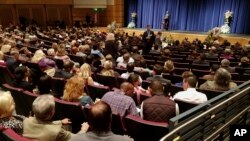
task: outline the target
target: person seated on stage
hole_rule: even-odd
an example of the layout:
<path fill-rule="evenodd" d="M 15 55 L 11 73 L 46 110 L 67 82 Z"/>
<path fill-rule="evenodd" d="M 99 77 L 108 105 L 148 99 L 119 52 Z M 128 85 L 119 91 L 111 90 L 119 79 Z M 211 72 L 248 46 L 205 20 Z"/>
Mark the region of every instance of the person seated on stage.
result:
<path fill-rule="evenodd" d="M 86 129 L 90 128 L 91 130 L 84 133 L 79 134 L 71 138 L 71 141 L 105 141 L 103 140 L 110 141 L 133 141 L 133 139 L 132 139 L 127 136 L 118 135 L 114 134 L 111 130 L 112 117 L 112 113 L 111 106 L 105 102 L 101 101 L 99 101 L 92 105 L 87 113 L 87 119 L 88 123 L 84 123 L 83 126 L 84 129 Z"/>
<path fill-rule="evenodd" d="M 117 61 L 118 62 L 117 67 L 122 68 L 126 68 L 128 63 L 134 63 L 134 59 L 130 56 L 130 53 L 125 53 L 122 58 L 117 58 L 116 62 Z"/>
<path fill-rule="evenodd" d="M 102 98 L 101 100 L 109 104 L 112 110 L 112 114 L 113 113 L 119 114 L 122 117 L 124 117 L 129 114 L 135 115 L 139 115 L 138 114 L 135 102 L 132 98 L 132 97 L 134 93 L 134 88 L 132 84 L 128 82 L 124 82 L 120 85 L 120 89 L 115 89 L 115 91 L 111 91 L 106 93 Z"/>
<path fill-rule="evenodd" d="M 207 101 L 207 96 L 203 93 L 196 91 L 197 80 L 195 76 L 194 75 L 186 77 L 183 81 L 183 87 L 184 91 L 177 92 L 173 97 L 174 100 L 177 99 L 188 103 L 199 104 L 203 103 Z"/>
<path fill-rule="evenodd" d="M 30 116 L 29 118 L 24 119 L 23 124 L 23 136 L 30 139 L 34 140 L 47 141 L 67 141 L 71 139 L 75 134 L 72 133 L 63 129 L 63 125 L 66 125 L 71 124 L 70 120 L 66 118 L 62 120 L 54 121 L 51 120 L 55 113 L 55 104 L 54 97 L 51 95 L 39 95 L 34 101 L 32 105 L 32 110 L 34 114 L 34 116 Z M 86 130 L 82 128 L 81 132 L 86 132 Z"/>
<path fill-rule="evenodd" d="M 11 94 L 9 91 L 5 92 L 6 91 L 0 91 L 0 125 L 5 128 L 9 128 L 13 129 L 16 133 L 21 134 L 23 133 L 23 121 L 25 118 L 24 116 L 18 115 L 13 115 L 13 113 L 15 110 L 15 103 Z"/>
<path fill-rule="evenodd" d="M 162 83 L 158 80 L 152 80 L 150 86 L 149 85 L 149 90 L 152 95 L 153 96 L 143 101 L 141 105 L 141 117 L 145 120 L 160 122 L 169 122 L 167 121 L 176 115 L 175 105 L 175 102 L 168 97 L 167 94 L 164 93 L 163 88 L 164 90 Z"/>
<path fill-rule="evenodd" d="M 154 73 L 155 74 L 151 77 L 148 77 L 147 80 L 150 81 L 154 80 L 158 80 L 162 83 L 168 85 L 172 84 L 171 83 L 171 81 L 162 77 L 163 67 L 161 65 L 158 64 L 154 65 L 153 69 Z"/>
<path fill-rule="evenodd" d="M 84 79 L 78 76 L 74 76 L 67 80 L 67 81 L 65 85 L 64 91 L 62 99 L 66 101 L 73 102 L 79 102 L 83 105 L 81 106 L 92 105 L 93 103 L 93 101 L 84 91 L 85 84 Z"/>
<path fill-rule="evenodd" d="M 203 76 L 202 78 L 208 80 L 214 80 L 214 76 L 216 72 L 220 67 L 218 64 L 213 64 L 210 69 L 210 73 L 208 74 Z"/>
<path fill-rule="evenodd" d="M 174 68 L 175 70 L 174 64 L 172 60 L 167 60 L 164 64 L 163 69 L 163 73 L 167 73 L 172 74 L 174 73 Z"/>
<path fill-rule="evenodd" d="M 223 68 L 227 70 L 231 73 L 235 72 L 235 67 L 230 67 L 230 61 L 227 59 L 223 59 L 221 62 L 221 68 Z"/>
<path fill-rule="evenodd" d="M 202 65 L 206 65 L 209 66 L 210 65 L 208 61 L 206 60 L 204 59 L 206 59 L 206 55 L 204 53 L 200 53 L 199 57 L 197 59 L 193 60 L 193 63 L 192 64 Z"/>
<path fill-rule="evenodd" d="M 209 52 L 204 54 L 207 56 L 205 57 L 210 58 L 214 58 L 218 57 L 217 50 L 215 46 L 213 46 L 209 48 Z"/>
<path fill-rule="evenodd" d="M 200 86 L 200 89 L 210 90 L 221 91 L 227 91 L 236 87 L 237 87 L 237 84 L 233 82 L 231 82 L 231 75 L 229 71 L 223 68 L 219 68 L 216 72 L 214 78 L 214 80 L 212 81 L 209 80 L 205 82 L 205 83 Z"/>

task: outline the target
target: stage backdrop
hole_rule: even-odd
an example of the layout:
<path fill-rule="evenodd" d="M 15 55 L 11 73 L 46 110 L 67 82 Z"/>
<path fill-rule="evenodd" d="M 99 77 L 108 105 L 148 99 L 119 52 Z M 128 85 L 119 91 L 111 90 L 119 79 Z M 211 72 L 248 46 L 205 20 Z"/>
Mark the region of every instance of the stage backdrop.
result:
<path fill-rule="evenodd" d="M 206 32 L 214 27 L 222 26 L 224 23 L 224 13 L 228 10 L 233 11 L 233 21 L 231 27 L 231 33 L 244 34 L 250 34 L 250 0 L 125 0 L 125 15 L 126 19 L 125 25 L 127 25 L 131 19 L 131 14 L 134 10 L 137 14 L 137 21 L 136 23 L 138 28 L 146 28 L 146 25 L 150 24 L 154 28 L 160 29 L 166 11 L 169 11 L 170 15 L 170 21 L 169 30 L 174 30 L 195 31 Z"/>

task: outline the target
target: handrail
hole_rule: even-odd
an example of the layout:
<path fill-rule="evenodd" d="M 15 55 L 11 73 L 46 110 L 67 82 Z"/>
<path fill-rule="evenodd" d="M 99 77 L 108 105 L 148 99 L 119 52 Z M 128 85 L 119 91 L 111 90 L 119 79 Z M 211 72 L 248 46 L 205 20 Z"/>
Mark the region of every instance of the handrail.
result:
<path fill-rule="evenodd" d="M 246 82 L 233 89 L 232 89 L 217 96 L 204 103 L 200 104 L 197 106 L 187 111 L 185 111 L 185 112 L 170 119 L 171 122 L 175 122 L 178 121 L 178 120 L 188 116 L 189 115 L 191 115 L 194 111 L 201 110 L 206 106 L 208 106 L 213 103 L 217 102 L 221 99 L 225 97 L 230 95 L 236 91 L 240 90 L 238 89 L 244 87 L 248 85 L 250 85 L 250 80 Z"/>
<path fill-rule="evenodd" d="M 205 116 L 210 113 L 214 110 L 223 105 L 239 96 L 243 93 L 243 95 L 246 91 L 250 90 L 250 87 L 246 87 L 246 88 L 240 91 L 234 95 L 212 107 L 203 112 L 196 116 L 173 129 L 172 131 L 163 137 L 160 141 L 163 141 L 169 137 L 173 135 L 183 128 L 184 128 L 188 126 L 194 122 L 196 120 Z M 210 102 L 209 101 L 196 107 L 192 108 L 192 110 L 187 110 L 189 111 L 185 112 L 179 116 L 179 118 L 185 117 L 186 116 L 192 113 L 193 111 L 198 110 L 202 108 L 209 103 L 216 101 L 216 100 L 221 98 L 222 97 L 226 96 L 230 93 L 235 91 L 236 90 L 240 88 L 238 87 L 243 87 L 249 84 L 250 82 L 250 81 L 248 81 L 244 83 L 237 87 L 236 88 L 224 93 L 221 95 L 210 100 Z M 178 116 L 171 119 L 172 121 L 174 120 L 178 120 L 178 117 Z"/>

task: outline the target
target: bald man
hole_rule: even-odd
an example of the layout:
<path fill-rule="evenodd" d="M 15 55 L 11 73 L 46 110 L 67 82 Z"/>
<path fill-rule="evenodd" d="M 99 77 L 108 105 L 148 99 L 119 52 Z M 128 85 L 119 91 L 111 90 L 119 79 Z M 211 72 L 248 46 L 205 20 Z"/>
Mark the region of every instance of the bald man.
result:
<path fill-rule="evenodd" d="M 133 139 L 132 139 L 127 136 L 115 135 L 111 130 L 112 112 L 110 106 L 106 103 L 102 101 L 99 101 L 92 105 L 87 115 L 89 127 L 91 128 L 91 131 L 89 131 L 86 133 L 79 134 L 72 138 L 71 140 L 74 141 L 133 141 Z"/>
<path fill-rule="evenodd" d="M 120 115 L 121 116 L 125 116 L 129 114 L 136 115 L 138 115 L 137 108 L 136 110 L 136 105 L 134 101 L 131 97 L 133 96 L 134 92 L 134 88 L 132 84 L 127 82 L 125 82 L 121 84 L 120 89 L 117 89 L 114 91 L 107 92 L 102 98 L 101 100 L 109 104 L 112 110 L 112 113 L 115 113 Z"/>

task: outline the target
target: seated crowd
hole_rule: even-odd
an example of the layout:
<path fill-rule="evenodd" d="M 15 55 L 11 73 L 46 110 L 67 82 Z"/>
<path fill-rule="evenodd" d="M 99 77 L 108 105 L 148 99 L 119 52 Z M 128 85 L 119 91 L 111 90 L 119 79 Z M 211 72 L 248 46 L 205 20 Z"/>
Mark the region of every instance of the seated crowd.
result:
<path fill-rule="evenodd" d="M 216 43 L 210 43 L 198 41 L 192 43 L 186 39 L 182 42 L 176 41 L 170 46 L 154 45 L 148 55 L 139 53 L 144 47 L 140 36 L 129 36 L 124 33 L 107 33 L 92 29 L 78 28 L 56 29 L 49 27 L 43 30 L 37 27 L 36 29 L 27 27 L 26 32 L 20 30 L 17 26 L 0 31 L 0 66 L 6 66 L 8 70 L 14 77 L 10 84 L 11 86 L 32 92 L 38 95 L 32 105 L 32 112 L 35 114 L 28 117 L 15 114 L 15 103 L 10 92 L 0 91 L 0 126 L 13 129 L 17 133 L 27 138 L 34 140 L 48 141 L 71 140 L 75 141 L 82 140 L 120 140 L 128 141 L 133 139 L 127 136 L 115 135 L 111 130 L 112 114 L 117 114 L 123 118 L 129 115 L 137 116 L 144 120 L 168 123 L 169 119 L 177 115 L 178 111 L 175 100 L 180 100 L 188 103 L 199 104 L 208 101 L 208 93 L 203 93 L 198 90 L 227 91 L 246 81 L 240 78 L 250 75 L 249 52 L 248 48 L 241 47 L 240 44 L 231 45 L 227 42 L 220 44 Z M 87 123 L 82 123 L 82 129 L 76 134 L 74 134 L 64 128 L 72 123 L 68 118 L 53 122 L 52 118 L 55 113 L 55 104 L 54 97 L 69 102 L 77 102 L 81 104 L 83 108 L 88 108 L 87 117 Z M 112 78 L 117 85 L 109 86 L 109 91 L 98 99 L 93 99 L 88 90 L 88 86 L 104 86 L 98 79 L 97 74 Z M 64 94 L 59 94 L 52 90 L 52 80 L 61 78 L 66 84 L 61 88 Z M 172 88 L 179 87 L 183 89 L 173 93 Z M 118 78 L 124 81 L 118 83 Z M 209 48 L 202 48 L 204 44 Z M 201 68 L 193 68 L 197 66 Z"/>

